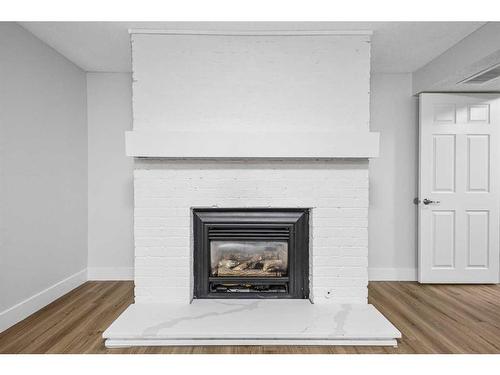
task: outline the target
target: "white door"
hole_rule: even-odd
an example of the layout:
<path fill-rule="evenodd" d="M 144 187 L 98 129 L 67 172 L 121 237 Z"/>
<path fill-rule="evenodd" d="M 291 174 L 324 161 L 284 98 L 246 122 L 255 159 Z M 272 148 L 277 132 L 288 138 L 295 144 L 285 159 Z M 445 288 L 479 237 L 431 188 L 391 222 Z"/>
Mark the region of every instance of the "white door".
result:
<path fill-rule="evenodd" d="M 426 93 L 420 95 L 419 222 L 419 283 L 497 283 L 499 279 L 499 221 L 500 191 L 499 187 L 500 149 L 499 137 L 500 117 L 500 94 L 440 94 Z"/>

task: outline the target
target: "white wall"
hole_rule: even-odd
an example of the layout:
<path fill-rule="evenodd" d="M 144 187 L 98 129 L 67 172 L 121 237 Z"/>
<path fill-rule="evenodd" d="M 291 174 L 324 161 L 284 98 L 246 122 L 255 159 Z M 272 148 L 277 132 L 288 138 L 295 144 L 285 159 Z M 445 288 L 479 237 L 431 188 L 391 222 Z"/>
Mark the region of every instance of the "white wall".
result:
<path fill-rule="evenodd" d="M 371 130 L 381 132 L 380 158 L 370 160 L 370 212 L 369 239 L 370 256 L 369 260 L 370 274 L 373 279 L 414 279 L 416 263 L 416 208 L 411 202 L 417 192 L 417 102 L 411 91 L 411 74 L 374 74 L 371 81 Z M 89 256 L 90 278 L 122 278 L 133 266 L 133 240 L 131 235 L 133 231 L 132 160 L 124 157 L 123 133 L 131 128 L 130 78 L 127 74 L 88 73 L 89 135 Z M 111 107 L 108 114 L 104 103 Z"/>
<path fill-rule="evenodd" d="M 283 132 L 297 131 L 368 130 L 369 112 L 370 40 L 369 35 L 328 35 L 260 36 L 132 34 L 133 68 L 134 130 L 160 128 L 169 131 L 209 131 L 209 137 L 217 137 L 216 131 Z"/>
<path fill-rule="evenodd" d="M 125 131 L 132 128 L 131 89 L 131 75 L 127 73 L 87 73 L 88 130 L 88 249 L 89 279 L 131 279 L 133 275 L 133 158 L 125 156 Z"/>
<path fill-rule="evenodd" d="M 85 280 L 87 257 L 87 140 L 86 113 L 86 88 L 85 73 L 21 27 L 13 23 L 0 23 L 0 71 L 2 75 L 0 87 L 0 258 L 0 331 L 38 309 Z"/>
<path fill-rule="evenodd" d="M 417 118 L 417 98 L 412 96 L 412 74 L 373 74 L 371 80 L 371 124 L 370 129 L 381 133 L 379 158 L 370 159 L 369 262 L 369 274 L 371 280 L 416 280 L 417 253 L 416 232 L 417 225 L 416 216 L 417 210 L 412 201 L 417 195 L 418 125 Z"/>

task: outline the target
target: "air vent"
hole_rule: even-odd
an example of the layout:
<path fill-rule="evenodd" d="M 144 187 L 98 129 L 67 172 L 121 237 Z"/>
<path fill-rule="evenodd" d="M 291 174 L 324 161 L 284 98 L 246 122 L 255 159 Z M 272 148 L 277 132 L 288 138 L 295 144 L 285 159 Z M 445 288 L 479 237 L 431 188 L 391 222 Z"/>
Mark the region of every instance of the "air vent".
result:
<path fill-rule="evenodd" d="M 460 84 L 482 84 L 490 81 L 499 77 L 500 77 L 500 64 L 498 64 L 494 66 L 480 72 L 472 76 L 467 78 L 459 83 Z"/>

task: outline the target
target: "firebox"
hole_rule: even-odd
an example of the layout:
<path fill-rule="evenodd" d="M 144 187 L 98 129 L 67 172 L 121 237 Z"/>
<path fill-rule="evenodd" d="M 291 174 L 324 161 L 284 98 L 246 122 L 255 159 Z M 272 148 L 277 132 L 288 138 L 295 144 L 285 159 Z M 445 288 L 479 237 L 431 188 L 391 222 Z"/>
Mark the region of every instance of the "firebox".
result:
<path fill-rule="evenodd" d="M 309 209 L 193 209 L 194 249 L 194 298 L 291 298 L 300 299 L 309 297 Z"/>

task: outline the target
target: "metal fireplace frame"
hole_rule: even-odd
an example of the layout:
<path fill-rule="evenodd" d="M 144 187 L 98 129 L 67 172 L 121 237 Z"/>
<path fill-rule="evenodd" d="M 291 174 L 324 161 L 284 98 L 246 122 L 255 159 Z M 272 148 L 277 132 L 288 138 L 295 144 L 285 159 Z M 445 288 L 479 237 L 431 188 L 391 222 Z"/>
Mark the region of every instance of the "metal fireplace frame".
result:
<path fill-rule="evenodd" d="M 274 298 L 305 299 L 309 298 L 309 209 L 265 208 L 240 209 L 235 208 L 201 208 L 193 210 L 194 260 L 193 264 L 194 280 L 194 298 L 202 299 L 211 298 Z M 288 240 L 288 277 L 283 277 L 210 277 L 210 239 L 225 240 Z M 286 292 L 218 292 L 211 289 L 212 283 L 222 282 L 240 284 L 258 284 L 286 285 Z"/>

